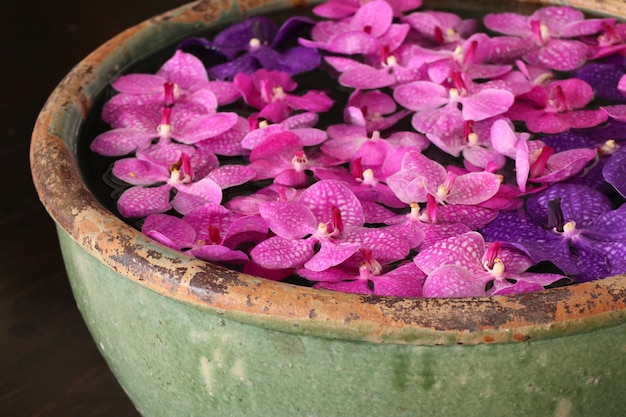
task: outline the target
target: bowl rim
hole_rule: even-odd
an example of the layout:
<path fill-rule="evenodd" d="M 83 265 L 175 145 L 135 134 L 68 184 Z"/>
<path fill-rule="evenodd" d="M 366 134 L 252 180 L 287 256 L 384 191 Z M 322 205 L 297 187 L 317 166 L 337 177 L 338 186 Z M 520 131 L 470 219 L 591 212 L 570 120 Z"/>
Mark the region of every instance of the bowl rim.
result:
<path fill-rule="evenodd" d="M 426 345 L 441 345 L 521 342 L 562 336 L 626 323 L 626 275 L 525 294 L 467 298 L 400 298 L 350 294 L 314 289 L 264 279 L 213 266 L 181 254 L 150 239 L 108 211 L 87 188 L 77 166 L 76 150 L 71 141 L 92 106 L 90 99 L 129 62 L 143 53 L 149 38 L 175 33 L 182 37 L 211 25 L 219 19 L 234 19 L 241 15 L 262 13 L 294 6 L 286 0 L 268 0 L 251 6 L 244 2 L 217 2 L 202 0 L 181 6 L 131 27 L 102 45 L 77 64 L 54 90 L 38 116 L 32 135 L 30 157 L 32 177 L 40 199 L 60 232 L 69 235 L 82 249 L 120 275 L 164 296 L 206 311 L 257 326 L 283 331 L 322 337 L 379 343 Z M 571 5 L 592 10 L 599 4 L 598 12 L 626 15 L 626 4 L 619 0 L 601 2 L 571 1 Z M 158 47 L 151 43 L 152 51 Z"/>

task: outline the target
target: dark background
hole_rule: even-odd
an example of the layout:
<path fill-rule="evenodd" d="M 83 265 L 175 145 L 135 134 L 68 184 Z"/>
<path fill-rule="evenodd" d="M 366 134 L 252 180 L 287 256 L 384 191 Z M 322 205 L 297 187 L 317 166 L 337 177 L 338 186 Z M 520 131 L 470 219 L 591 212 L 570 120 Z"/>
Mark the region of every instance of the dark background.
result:
<path fill-rule="evenodd" d="M 32 184 L 28 158 L 30 135 L 38 113 L 50 93 L 66 73 L 87 54 L 117 33 L 154 15 L 183 4 L 186 0 L 117 0 L 95 1 L 62 0 L 35 1 L 3 0 L 0 4 L 0 152 L 0 417 L 88 417 L 99 416 L 116 417 L 139 416 L 109 370 L 90 337 L 73 299 L 60 254 L 53 223 L 39 201 Z"/>

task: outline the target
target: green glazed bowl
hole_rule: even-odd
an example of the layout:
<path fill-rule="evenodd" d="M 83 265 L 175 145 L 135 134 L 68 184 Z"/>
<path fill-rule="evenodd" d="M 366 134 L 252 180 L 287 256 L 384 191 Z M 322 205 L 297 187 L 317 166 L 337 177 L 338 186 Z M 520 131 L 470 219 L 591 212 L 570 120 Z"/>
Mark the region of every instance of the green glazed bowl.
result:
<path fill-rule="evenodd" d="M 103 356 L 142 416 L 413 416 L 529 416 L 609 417 L 626 416 L 626 275 L 523 295 L 460 299 L 405 299 L 356 295 L 316 290 L 244 275 L 183 256 L 147 238 L 106 210 L 85 185 L 78 167 L 78 133 L 100 92 L 130 64 L 201 30 L 239 20 L 243 16 L 292 8 L 302 4 L 280 0 L 218 0 L 195 2 L 146 21 L 116 36 L 79 63 L 56 88 L 37 119 L 31 146 L 32 173 L 40 198 L 56 224 L 66 266 L 78 306 Z M 599 13 L 626 17 L 626 3 L 621 0 L 569 1 L 571 5 Z M 438 2 L 436 6 L 487 7 L 488 2 Z M 501 10 L 510 10 L 520 2 L 496 2 Z"/>

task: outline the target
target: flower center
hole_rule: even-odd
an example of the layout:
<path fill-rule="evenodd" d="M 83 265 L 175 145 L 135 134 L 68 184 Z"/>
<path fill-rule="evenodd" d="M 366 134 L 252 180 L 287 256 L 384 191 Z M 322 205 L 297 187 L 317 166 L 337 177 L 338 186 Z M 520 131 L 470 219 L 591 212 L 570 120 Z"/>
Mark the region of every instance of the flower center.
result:
<path fill-rule="evenodd" d="M 261 46 L 261 42 L 259 38 L 251 38 L 249 42 L 249 48 L 252 50 L 257 49 Z"/>
<path fill-rule="evenodd" d="M 604 156 L 608 155 L 612 155 L 618 151 L 619 150 L 619 146 L 614 139 L 609 139 L 602 144 L 598 150 L 599 154 Z"/>
<path fill-rule="evenodd" d="M 272 102 L 279 101 L 284 101 L 286 97 L 284 90 L 281 86 L 274 86 L 272 90 Z"/>
<path fill-rule="evenodd" d="M 295 171 L 300 172 L 304 170 L 308 162 L 307 156 L 306 155 L 304 151 L 294 151 L 294 157 L 293 157 L 291 162 L 294 167 Z"/>
<path fill-rule="evenodd" d="M 571 238 L 578 234 L 575 221 L 565 221 L 561 206 L 561 198 L 554 198 L 548 202 L 548 227 L 549 227 L 566 238 Z"/>
<path fill-rule="evenodd" d="M 161 123 L 157 127 L 157 131 L 161 137 L 169 137 L 173 129 L 171 125 L 171 119 L 172 107 L 163 107 L 161 110 Z"/>
<path fill-rule="evenodd" d="M 436 192 L 436 198 L 440 201 L 444 201 L 449 195 L 456 179 L 457 175 L 451 172 L 447 172 L 447 177 L 443 184 L 439 185 Z"/>
<path fill-rule="evenodd" d="M 192 173 L 190 158 L 184 153 L 182 153 L 180 159 L 169 167 L 170 174 L 170 178 L 168 182 L 170 185 L 179 184 L 185 184 L 189 183 L 193 181 L 193 171 Z"/>
<path fill-rule="evenodd" d="M 550 40 L 550 36 L 548 27 L 543 23 L 539 21 L 534 20 L 530 22 L 532 32 L 534 36 L 535 41 L 539 46 L 544 45 Z"/>

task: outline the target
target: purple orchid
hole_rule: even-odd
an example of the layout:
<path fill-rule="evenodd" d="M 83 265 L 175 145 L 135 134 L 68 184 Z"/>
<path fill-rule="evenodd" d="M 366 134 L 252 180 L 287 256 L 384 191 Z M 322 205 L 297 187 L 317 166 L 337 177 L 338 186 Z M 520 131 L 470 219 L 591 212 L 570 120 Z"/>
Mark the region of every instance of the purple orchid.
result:
<path fill-rule="evenodd" d="M 581 11 L 565 6 L 554 6 L 541 8 L 529 16 L 525 16 L 510 12 L 489 14 L 485 16 L 484 23 L 491 30 L 507 35 L 511 35 L 514 39 L 503 37 L 496 38 L 496 45 L 501 45 L 500 50 L 514 51 L 514 58 L 521 53 L 522 58 L 530 64 L 543 66 L 547 68 L 562 71 L 572 70 L 581 66 L 587 58 L 588 46 L 575 38 L 600 32 L 603 28 L 603 24 L 613 23 L 616 19 L 586 19 Z M 498 58 L 510 57 L 502 54 Z"/>
<path fill-rule="evenodd" d="M 525 292 L 542 290 L 546 286 L 567 277 L 557 274 L 526 272 L 535 263 L 520 251 L 504 247 L 498 241 L 487 246 L 482 236 L 476 232 L 469 232 L 437 242 L 418 254 L 413 261 L 427 276 L 423 288 L 423 297 L 468 297 L 503 294 L 513 292 Z M 487 289 L 490 283 L 492 288 Z"/>
<path fill-rule="evenodd" d="M 536 86 L 530 92 L 517 97 L 516 101 L 506 114 L 510 119 L 524 121 L 531 132 L 554 133 L 560 133 L 572 128 L 584 128 L 596 126 L 607 120 L 608 116 L 604 111 L 584 108 L 593 100 L 593 90 L 586 82 L 574 78 L 572 79 L 554 81 L 547 86 Z"/>
<path fill-rule="evenodd" d="M 312 19 L 302 16 L 295 16 L 288 19 L 279 27 L 270 18 L 263 16 L 253 16 L 229 27 L 215 36 L 212 41 L 202 38 L 190 38 L 181 43 L 177 48 L 197 55 L 208 69 L 209 75 L 220 80 L 232 79 L 239 73 L 251 74 L 262 68 L 269 70 L 277 70 L 293 75 L 309 71 L 315 68 L 320 64 L 321 58 L 316 49 L 297 45 L 293 41 L 310 29 L 314 23 Z"/>
<path fill-rule="evenodd" d="M 626 94 L 623 92 L 626 85 L 624 78 L 626 71 L 626 57 L 622 56 L 614 56 L 598 61 L 591 62 L 583 66 L 573 73 L 574 77 L 581 79 L 588 83 L 593 89 L 595 98 L 609 100 L 614 103 L 626 103 Z"/>
<path fill-rule="evenodd" d="M 241 92 L 246 103 L 261 111 L 258 116 L 275 123 L 283 121 L 290 116 L 293 110 L 303 110 L 315 113 L 328 111 L 332 106 L 333 102 L 323 91 L 311 90 L 300 96 L 288 94 L 296 89 L 297 83 L 286 73 L 278 71 L 269 71 L 261 69 L 251 75 L 240 73 L 235 76 L 234 82 Z"/>
<path fill-rule="evenodd" d="M 481 230 L 486 239 L 490 241 L 501 241 L 506 244 L 524 251 L 534 262 L 551 261 L 564 272 L 577 280 L 591 280 L 625 272 L 626 268 L 624 253 L 626 249 L 626 234 L 623 224 L 626 220 L 626 206 L 622 206 L 614 210 L 609 199 L 598 191 L 582 185 L 568 184 L 555 184 L 542 192 L 531 196 L 526 200 L 526 211 L 500 212 L 495 220 Z"/>

